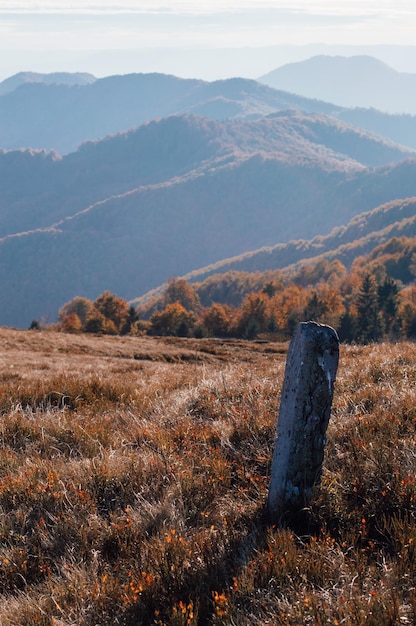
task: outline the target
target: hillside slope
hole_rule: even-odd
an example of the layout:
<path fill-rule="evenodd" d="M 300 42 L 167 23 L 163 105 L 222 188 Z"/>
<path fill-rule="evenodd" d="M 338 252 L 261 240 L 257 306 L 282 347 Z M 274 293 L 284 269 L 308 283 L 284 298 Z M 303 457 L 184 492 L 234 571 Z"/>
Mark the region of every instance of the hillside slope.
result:
<path fill-rule="evenodd" d="M 348 170 L 397 162 L 416 153 L 323 115 L 287 111 L 255 120 L 221 122 L 191 115 L 174 116 L 145 124 L 134 130 L 83 145 L 77 152 L 61 157 L 55 153 L 29 150 L 23 151 L 0 151 L 0 236 L 47 227 L 94 204 L 147 185 L 161 184 L 186 176 L 195 176 L 255 154 L 271 155 L 281 161 L 317 163 L 318 167 L 330 170 Z"/>
<path fill-rule="evenodd" d="M 416 116 L 407 114 L 395 115 L 381 112 L 374 109 L 355 108 L 353 109 L 343 109 L 336 112 L 335 115 L 338 119 L 354 126 L 373 133 L 409 147 L 416 150 Z"/>
<path fill-rule="evenodd" d="M 264 272 L 279 269 L 285 269 L 306 261 L 315 261 L 319 258 L 338 259 L 348 267 L 358 255 L 368 254 L 376 247 L 382 244 L 391 238 L 403 236 L 412 237 L 416 236 L 416 197 L 388 202 L 370 211 L 365 212 L 353 217 L 347 225 L 334 228 L 328 235 L 319 235 L 311 239 L 299 239 L 266 247 L 224 260 L 189 273 L 184 278 L 193 281 L 200 281 L 209 276 L 231 271 Z M 138 298 L 137 301 L 146 300 L 146 294 L 142 299 Z"/>
<path fill-rule="evenodd" d="M 212 294 L 230 292 L 230 301 L 225 301 L 226 304 L 237 304 L 235 300 L 237 293 L 240 298 L 239 305 L 245 294 L 244 285 L 247 285 L 248 291 L 257 289 L 254 285 L 263 285 L 270 281 L 270 274 L 278 270 L 291 277 L 307 265 L 313 266 L 323 260 L 331 261 L 337 259 L 350 269 L 353 262 L 359 257 L 369 259 L 388 242 L 401 237 L 416 238 L 416 197 L 387 203 L 375 209 L 356 216 L 346 226 L 336 227 L 326 236 L 319 235 L 309 240 L 295 240 L 249 252 L 193 271 L 182 277 L 188 281 L 195 284 L 199 295 L 205 294 L 201 301 L 206 306 L 210 306 Z M 134 306 L 143 306 L 147 312 L 150 303 L 155 301 L 166 289 L 166 283 L 131 301 Z M 238 277 L 244 274 L 244 281 Z M 234 289 L 230 286 L 239 284 Z"/>
<path fill-rule="evenodd" d="M 145 124 L 134 130 L 98 141 L 86 143 L 76 152 L 66 156 L 30 150 L 24 151 L 0 151 L 0 236 L 47 227 L 92 205 L 148 185 L 159 185 L 185 177 L 204 175 L 225 165 L 256 154 L 273 156 L 279 160 L 298 164 L 316 162 L 319 168 L 326 170 L 356 170 L 400 161 L 416 153 L 328 117 L 316 114 L 308 115 L 292 111 L 272 115 L 255 120 L 220 122 L 190 115 L 174 116 Z M 237 202 L 239 194 L 238 188 L 235 192 Z M 254 184 L 255 194 L 259 186 Z"/>

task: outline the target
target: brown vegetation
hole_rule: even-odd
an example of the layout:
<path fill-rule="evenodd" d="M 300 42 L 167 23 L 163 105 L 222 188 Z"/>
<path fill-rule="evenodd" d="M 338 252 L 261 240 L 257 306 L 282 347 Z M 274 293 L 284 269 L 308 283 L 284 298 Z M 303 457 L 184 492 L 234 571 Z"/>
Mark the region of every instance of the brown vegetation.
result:
<path fill-rule="evenodd" d="M 416 623 L 416 532 L 415 511 L 416 347 L 408 343 L 342 347 L 322 483 L 314 495 L 308 528 L 271 528 L 264 513 L 287 344 L 230 340 L 97 336 L 1 329 L 0 382 L 0 623 L 5 626 L 94 624 L 165 626 L 211 624 L 255 625 L 344 624 L 348 626 Z"/>

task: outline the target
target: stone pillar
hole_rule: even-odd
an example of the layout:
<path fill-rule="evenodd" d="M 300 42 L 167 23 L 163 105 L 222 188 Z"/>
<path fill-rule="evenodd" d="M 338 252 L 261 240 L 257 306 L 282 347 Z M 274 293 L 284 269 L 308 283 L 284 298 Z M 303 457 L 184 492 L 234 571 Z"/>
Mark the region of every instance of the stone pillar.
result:
<path fill-rule="evenodd" d="M 331 327 L 312 322 L 299 323 L 288 350 L 277 428 L 277 436 L 272 464 L 268 501 L 268 508 L 271 521 L 280 525 L 287 519 L 291 519 L 308 506 L 312 495 L 313 487 L 320 481 L 326 440 L 326 432 L 329 421 L 339 355 L 339 342 L 337 334 Z"/>

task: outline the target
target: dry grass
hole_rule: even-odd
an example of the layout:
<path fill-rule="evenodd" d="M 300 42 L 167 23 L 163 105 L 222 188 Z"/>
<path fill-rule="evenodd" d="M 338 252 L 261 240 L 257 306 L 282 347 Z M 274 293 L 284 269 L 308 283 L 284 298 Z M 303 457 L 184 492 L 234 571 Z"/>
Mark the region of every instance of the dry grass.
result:
<path fill-rule="evenodd" d="M 230 341 L 81 336 L 0 329 L 0 411 L 0 622 L 2 626 L 62 625 L 172 626 L 213 624 L 248 625 L 343 624 L 349 626 L 416 623 L 416 522 L 415 518 L 416 414 L 416 345 L 408 344 L 343 347 L 322 483 L 314 497 L 309 528 L 300 530 L 271 528 L 264 514 L 286 348 L 283 344 Z"/>

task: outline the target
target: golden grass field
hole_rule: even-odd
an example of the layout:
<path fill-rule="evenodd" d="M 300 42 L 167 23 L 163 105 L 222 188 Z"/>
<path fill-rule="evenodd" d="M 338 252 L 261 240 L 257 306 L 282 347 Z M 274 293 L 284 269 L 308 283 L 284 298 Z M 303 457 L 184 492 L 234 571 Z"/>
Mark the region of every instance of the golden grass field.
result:
<path fill-rule="evenodd" d="M 277 528 L 269 524 L 265 510 L 287 343 L 98 336 L 0 329 L 0 625 L 168 626 L 226 624 L 237 626 L 328 624 L 383 626 L 416 623 L 416 345 L 409 343 L 342 346 L 322 481 L 313 498 L 308 528 Z"/>

